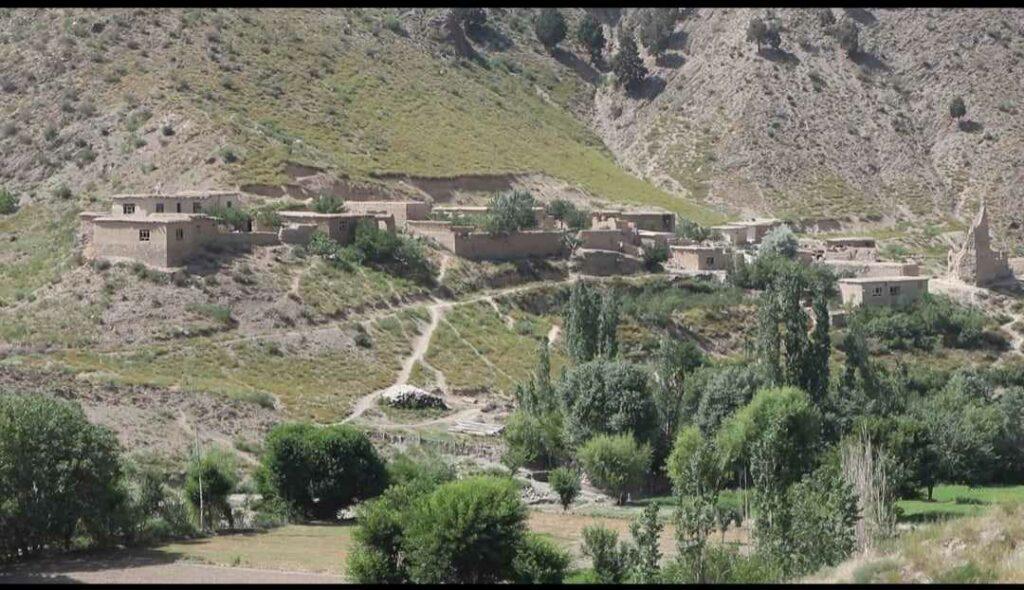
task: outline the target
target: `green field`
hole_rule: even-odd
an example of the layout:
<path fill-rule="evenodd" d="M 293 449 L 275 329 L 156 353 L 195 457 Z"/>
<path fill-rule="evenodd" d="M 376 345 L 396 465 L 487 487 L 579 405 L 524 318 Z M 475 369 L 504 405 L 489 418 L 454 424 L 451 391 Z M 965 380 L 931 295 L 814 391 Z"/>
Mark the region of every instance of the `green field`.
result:
<path fill-rule="evenodd" d="M 1024 503 L 1024 486 L 998 486 L 973 488 L 963 485 L 939 485 L 933 489 L 933 501 L 921 500 L 902 500 L 897 503 L 902 510 L 901 520 L 908 522 L 926 522 L 964 516 L 972 516 L 981 514 L 996 504 L 1005 504 Z"/>

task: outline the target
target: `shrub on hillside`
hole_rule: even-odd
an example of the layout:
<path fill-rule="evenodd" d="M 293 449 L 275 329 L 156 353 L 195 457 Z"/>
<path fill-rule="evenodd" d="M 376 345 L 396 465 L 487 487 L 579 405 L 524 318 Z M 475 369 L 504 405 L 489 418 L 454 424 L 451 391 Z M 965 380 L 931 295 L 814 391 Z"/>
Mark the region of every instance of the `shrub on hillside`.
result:
<path fill-rule="evenodd" d="M 9 215 L 15 213 L 18 209 L 18 198 L 6 188 L 0 188 L 0 214 L 5 215 Z"/>
<path fill-rule="evenodd" d="M 218 206 L 214 206 L 205 210 L 204 213 L 222 222 L 237 231 L 244 231 L 248 229 L 252 220 L 252 214 L 242 209 L 238 208 Z"/>
<path fill-rule="evenodd" d="M 338 213 L 344 210 L 344 200 L 333 195 L 321 195 L 313 201 L 312 206 L 313 211 L 326 214 L 333 213 Z"/>
<path fill-rule="evenodd" d="M 342 425 L 319 427 L 306 423 L 287 423 L 276 426 L 267 436 L 260 477 L 261 485 L 265 492 L 279 496 L 297 513 L 307 518 L 334 519 L 338 510 L 358 501 L 373 497 L 381 493 L 386 486 L 387 478 L 384 462 L 365 435 L 353 427 Z"/>
<path fill-rule="evenodd" d="M 109 429 L 89 423 L 79 405 L 40 395 L 20 395 L 0 393 L 0 534 L 0 557 L 12 558 L 37 553 L 47 548 L 69 548 L 76 536 L 83 533 L 94 542 L 105 542 L 119 532 L 117 528 L 126 499 L 119 485 L 122 475 L 117 438 Z"/>
<path fill-rule="evenodd" d="M 638 489 L 643 483 L 646 476 L 650 469 L 652 456 L 651 447 L 647 444 L 639 445 L 630 433 L 619 435 L 600 435 L 593 438 L 582 447 L 579 453 L 579 459 L 592 484 L 615 497 L 618 504 L 625 503 L 627 493 Z"/>
<path fill-rule="evenodd" d="M 368 220 L 362 220 L 356 225 L 355 240 L 352 247 L 359 262 L 380 266 L 384 270 L 420 283 L 429 283 L 433 280 L 435 269 L 425 255 L 419 242 L 413 238 L 380 229 L 376 224 Z"/>
<path fill-rule="evenodd" d="M 565 19 L 559 10 L 552 8 L 545 8 L 540 11 L 534 23 L 534 30 L 538 39 L 544 46 L 550 50 L 557 46 L 561 41 L 565 39 L 567 32 L 567 27 Z"/>

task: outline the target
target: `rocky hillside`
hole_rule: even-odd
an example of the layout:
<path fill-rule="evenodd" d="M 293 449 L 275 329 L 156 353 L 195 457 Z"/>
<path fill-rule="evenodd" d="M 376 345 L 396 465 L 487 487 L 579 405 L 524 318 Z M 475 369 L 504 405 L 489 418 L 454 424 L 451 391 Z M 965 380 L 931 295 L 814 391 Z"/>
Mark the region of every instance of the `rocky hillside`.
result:
<path fill-rule="evenodd" d="M 718 204 L 786 215 L 881 215 L 908 218 L 949 215 L 969 214 L 983 195 L 998 209 L 1003 228 L 1021 215 L 1022 120 L 1019 109 L 1024 90 L 1020 59 L 1024 48 L 1024 15 L 1017 10 L 877 9 L 816 10 L 699 9 L 678 22 L 675 41 L 659 60 L 646 60 L 657 81 L 653 99 L 636 101 L 604 88 L 599 92 L 597 116 L 602 137 L 628 168 L 677 193 L 690 194 Z M 778 49 L 761 49 L 745 39 L 748 23 L 756 16 L 777 24 L 782 42 Z M 860 49 L 848 55 L 830 31 L 834 23 L 851 22 L 859 29 Z M 950 117 L 948 105 L 955 96 L 963 97 L 968 113 L 959 124 Z"/>

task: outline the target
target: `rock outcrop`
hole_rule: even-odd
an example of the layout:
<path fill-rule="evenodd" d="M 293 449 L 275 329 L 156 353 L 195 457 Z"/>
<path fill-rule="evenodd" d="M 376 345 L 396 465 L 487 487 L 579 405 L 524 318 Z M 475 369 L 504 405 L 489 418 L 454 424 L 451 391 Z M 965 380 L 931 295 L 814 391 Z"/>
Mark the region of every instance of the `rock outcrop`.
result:
<path fill-rule="evenodd" d="M 1005 252 L 992 251 L 986 203 L 982 202 L 981 208 L 967 232 L 965 241 L 958 252 L 950 251 L 948 266 L 948 275 L 972 285 L 983 286 L 1013 278 Z"/>

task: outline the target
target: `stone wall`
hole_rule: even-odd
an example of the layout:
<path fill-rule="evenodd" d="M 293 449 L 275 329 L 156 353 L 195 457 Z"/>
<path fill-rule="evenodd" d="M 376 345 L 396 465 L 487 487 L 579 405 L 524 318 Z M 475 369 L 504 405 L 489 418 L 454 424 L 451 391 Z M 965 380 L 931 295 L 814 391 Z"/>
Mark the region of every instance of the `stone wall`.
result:
<path fill-rule="evenodd" d="M 582 274 L 597 276 L 623 275 L 636 273 L 643 270 L 643 261 L 638 257 L 629 255 L 616 251 L 592 249 L 579 249 L 573 257 L 573 266 L 576 271 Z"/>
<path fill-rule="evenodd" d="M 457 255 L 473 260 L 510 260 L 534 257 L 551 257 L 564 255 L 565 251 L 562 232 L 552 231 L 527 231 L 505 234 L 490 234 L 482 232 L 455 235 L 454 251 Z"/>
<path fill-rule="evenodd" d="M 316 224 L 303 224 L 293 223 L 285 225 L 280 228 L 278 236 L 280 241 L 285 244 L 304 245 L 309 242 L 313 234 L 317 229 Z"/>
<path fill-rule="evenodd" d="M 392 215 L 397 226 L 405 228 L 407 221 L 428 220 L 432 208 L 429 203 L 421 201 L 346 201 L 345 210 L 352 213 L 382 213 L 386 215 Z"/>

